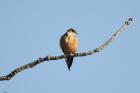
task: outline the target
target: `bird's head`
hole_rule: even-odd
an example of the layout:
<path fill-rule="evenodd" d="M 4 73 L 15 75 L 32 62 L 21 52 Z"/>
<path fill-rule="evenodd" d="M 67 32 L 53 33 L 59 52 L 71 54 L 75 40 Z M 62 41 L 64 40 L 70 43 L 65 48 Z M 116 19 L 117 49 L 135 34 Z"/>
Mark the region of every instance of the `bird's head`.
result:
<path fill-rule="evenodd" d="M 74 35 L 78 34 L 73 28 L 69 28 L 71 29 L 68 29 L 66 33 L 69 35 Z"/>

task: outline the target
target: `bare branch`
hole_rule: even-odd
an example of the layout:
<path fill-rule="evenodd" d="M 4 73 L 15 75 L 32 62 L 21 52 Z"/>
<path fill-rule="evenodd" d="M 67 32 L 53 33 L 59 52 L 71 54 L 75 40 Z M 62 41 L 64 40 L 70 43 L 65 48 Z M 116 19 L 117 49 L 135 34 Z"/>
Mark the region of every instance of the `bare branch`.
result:
<path fill-rule="evenodd" d="M 103 49 L 111 43 L 121 32 L 125 31 L 125 30 L 130 24 L 133 20 L 131 19 L 133 18 L 129 18 L 116 32 L 117 33 L 114 33 L 112 37 L 107 41 L 103 44 L 97 48 L 93 50 L 85 52 L 78 53 L 70 55 L 66 55 L 54 56 L 48 56 L 41 58 L 39 58 L 39 59 L 25 65 L 17 68 L 7 75 L 6 76 L 2 76 L 0 77 L 0 81 L 9 80 L 17 74 L 22 71 L 26 69 L 31 68 L 37 65 L 38 64 L 39 64 L 45 61 L 56 60 L 66 58 L 68 56 L 80 57 L 85 56 L 91 55 L 101 51 Z"/>

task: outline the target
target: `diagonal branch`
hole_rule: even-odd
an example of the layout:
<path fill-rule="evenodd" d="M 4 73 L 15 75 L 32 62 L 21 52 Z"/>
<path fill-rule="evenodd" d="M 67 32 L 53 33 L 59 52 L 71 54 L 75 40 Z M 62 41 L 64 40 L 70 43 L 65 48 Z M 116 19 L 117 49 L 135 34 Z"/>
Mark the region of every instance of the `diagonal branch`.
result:
<path fill-rule="evenodd" d="M 45 61 L 56 60 L 65 58 L 70 55 L 60 55 L 61 56 L 48 56 L 41 58 L 39 58 L 39 59 L 32 62 L 24 65 L 20 67 L 17 68 L 7 75 L 6 76 L 2 76 L 0 77 L 0 81 L 9 80 L 17 74 L 22 71 L 26 69 L 31 68 L 37 65 L 38 64 L 39 64 Z M 103 44 L 97 48 L 93 50 L 85 52 L 82 52 L 74 54 L 73 54 L 69 56 L 79 57 L 91 55 L 95 53 L 99 52 L 111 43 L 121 32 L 125 31 L 125 30 L 130 24 L 133 20 L 131 19 L 133 18 L 129 18 L 116 32 L 116 33 L 113 34 L 111 38 L 107 39 L 109 40 L 107 41 Z"/>

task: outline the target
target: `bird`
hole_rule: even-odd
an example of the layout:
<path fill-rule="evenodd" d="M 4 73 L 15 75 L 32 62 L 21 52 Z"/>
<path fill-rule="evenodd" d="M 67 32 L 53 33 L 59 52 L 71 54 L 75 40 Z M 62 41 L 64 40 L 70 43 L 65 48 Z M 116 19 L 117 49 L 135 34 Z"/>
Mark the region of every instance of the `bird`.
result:
<path fill-rule="evenodd" d="M 63 51 L 64 55 L 69 54 L 75 54 L 77 50 L 78 45 L 78 41 L 76 35 L 79 33 L 75 32 L 77 31 L 72 28 L 71 28 L 67 30 L 66 33 L 63 34 L 60 39 L 60 46 L 62 50 L 62 53 Z M 66 62 L 69 72 L 72 65 L 74 57 L 75 56 L 67 56 L 69 57 L 65 58 L 65 59 Z"/>

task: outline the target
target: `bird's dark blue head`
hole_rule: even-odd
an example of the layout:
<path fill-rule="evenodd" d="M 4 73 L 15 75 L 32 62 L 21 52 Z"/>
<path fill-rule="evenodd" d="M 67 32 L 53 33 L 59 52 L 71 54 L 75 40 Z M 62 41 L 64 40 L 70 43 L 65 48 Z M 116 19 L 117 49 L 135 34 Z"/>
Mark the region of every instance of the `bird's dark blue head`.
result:
<path fill-rule="evenodd" d="M 68 29 L 66 33 L 73 32 L 71 33 L 79 34 L 76 32 L 77 31 L 72 28 Z"/>

